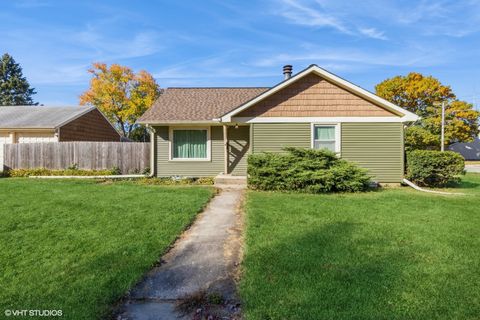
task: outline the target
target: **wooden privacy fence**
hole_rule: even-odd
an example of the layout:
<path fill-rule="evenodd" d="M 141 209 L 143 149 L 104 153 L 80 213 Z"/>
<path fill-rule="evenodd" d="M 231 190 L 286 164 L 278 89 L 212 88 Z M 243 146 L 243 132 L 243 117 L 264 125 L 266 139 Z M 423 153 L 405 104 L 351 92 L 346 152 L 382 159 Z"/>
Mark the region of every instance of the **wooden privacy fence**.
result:
<path fill-rule="evenodd" d="M 123 174 L 138 173 L 142 173 L 145 169 L 150 167 L 150 144 L 142 142 L 50 142 L 46 143 L 30 143 L 4 144 L 4 165 L 6 169 L 30 169 L 34 168 L 63 169 L 76 165 L 80 169 L 92 170 L 111 169 L 115 167 L 119 168 Z"/>

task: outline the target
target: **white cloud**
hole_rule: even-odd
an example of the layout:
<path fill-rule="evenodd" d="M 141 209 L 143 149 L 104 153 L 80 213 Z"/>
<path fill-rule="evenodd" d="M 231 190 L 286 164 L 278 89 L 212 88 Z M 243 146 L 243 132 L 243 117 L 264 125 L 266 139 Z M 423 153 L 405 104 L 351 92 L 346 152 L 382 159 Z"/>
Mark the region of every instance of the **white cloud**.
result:
<path fill-rule="evenodd" d="M 92 62 L 102 62 L 111 63 L 151 55 L 163 50 L 162 39 L 163 34 L 152 30 L 143 30 L 135 32 L 126 32 L 120 35 L 111 32 L 112 26 L 103 29 L 98 23 L 89 23 L 81 30 L 75 29 L 41 28 L 28 28 L 0 30 L 0 37 L 11 53 L 15 56 L 15 52 L 21 52 L 21 63 L 28 78 L 33 84 L 53 84 L 57 83 L 72 84 L 88 83 L 90 76 L 87 71 Z"/>
<path fill-rule="evenodd" d="M 451 7 L 447 1 L 432 1 L 422 0 L 415 3 L 414 7 L 404 8 L 404 10 L 398 10 L 397 17 L 397 22 L 405 24 L 411 24 L 419 22 L 423 20 L 438 20 L 439 24 L 444 19 L 449 19 L 449 14 Z"/>
<path fill-rule="evenodd" d="M 343 69 L 347 66 L 351 68 L 365 68 L 373 66 L 389 66 L 404 67 L 408 66 L 423 67 L 435 65 L 444 61 L 447 51 L 435 50 L 431 51 L 432 47 L 414 47 L 410 46 L 400 50 L 375 50 L 352 48 L 347 48 L 327 49 L 313 45 L 304 50 L 297 50 L 278 54 L 267 54 L 262 57 L 252 60 L 251 65 L 259 67 L 269 67 L 292 63 L 307 65 L 314 63 L 324 66 L 331 65 L 336 68 Z"/>
<path fill-rule="evenodd" d="M 281 0 L 284 6 L 279 13 L 281 15 L 289 20 L 290 22 L 301 25 L 319 27 L 330 27 L 335 29 L 343 33 L 350 34 L 351 32 L 343 23 L 333 16 L 325 12 L 321 12 L 321 6 L 317 5 L 318 8 L 313 8 L 307 5 L 302 4 L 301 1 L 293 0 Z"/>
<path fill-rule="evenodd" d="M 232 64 L 231 61 L 235 61 L 241 53 L 229 51 L 222 53 L 222 54 L 196 58 L 173 65 L 166 66 L 152 73 L 154 77 L 160 79 L 176 79 L 176 82 L 188 82 L 193 81 L 198 82 L 197 79 L 209 79 L 210 82 L 213 79 L 223 79 L 227 78 L 231 79 L 238 78 L 254 78 L 275 76 L 275 74 L 269 70 L 256 68 L 255 66 L 244 64 Z"/>
<path fill-rule="evenodd" d="M 400 26 L 406 26 L 417 29 L 419 34 L 426 36 L 440 36 L 463 37 L 480 31 L 480 2 L 476 0 L 438 1 L 423 0 L 418 2 L 415 6 L 404 10 L 398 10 L 396 15 L 395 20 Z"/>
<path fill-rule="evenodd" d="M 352 14 L 347 7 L 333 9 L 326 5 L 327 1 L 306 2 L 299 0 L 279 0 L 280 9 L 275 9 L 278 14 L 284 17 L 291 23 L 304 26 L 315 27 L 329 27 L 344 34 L 354 36 L 361 36 L 374 39 L 383 40 L 388 40 L 384 32 L 372 27 L 356 27 L 355 19 L 351 18 Z"/>
<path fill-rule="evenodd" d="M 286 18 L 288 22 L 302 26 L 331 28 L 344 34 L 356 37 L 363 37 L 380 40 L 388 40 L 385 30 L 394 29 L 397 36 L 406 37 L 411 35 L 420 36 L 435 36 L 464 37 L 480 31 L 480 0 L 423 0 L 411 2 L 364 0 L 360 2 L 351 2 L 331 0 L 270 0 L 274 3 L 272 13 Z"/>
<path fill-rule="evenodd" d="M 359 28 L 358 31 L 362 34 L 370 38 L 382 40 L 387 40 L 389 39 L 385 36 L 384 32 L 378 30 L 374 28 Z"/>
<path fill-rule="evenodd" d="M 126 59 L 147 56 L 159 51 L 162 49 L 161 42 L 161 34 L 152 30 L 144 30 L 133 33 L 129 32 L 119 37 L 118 34 L 109 34 L 108 32 L 118 19 L 110 17 L 104 20 L 88 23 L 83 30 L 76 32 L 71 32 L 67 38 L 71 44 L 78 44 L 84 49 L 89 51 L 92 58 L 99 60 L 111 60 Z"/>
<path fill-rule="evenodd" d="M 163 66 L 152 73 L 162 86 L 206 86 L 231 84 L 250 85 L 266 84 L 270 85 L 282 79 L 281 66 L 285 64 L 293 64 L 296 72 L 310 64 L 315 63 L 329 71 L 350 73 L 367 72 L 378 67 L 409 68 L 434 66 L 445 62 L 447 52 L 439 50 L 431 53 L 432 46 L 422 47 L 408 46 L 401 50 L 392 50 L 388 48 L 381 50 L 373 48 L 363 49 L 352 47 L 335 48 L 328 49 L 315 43 L 302 43 L 302 46 L 296 46 L 279 53 L 276 48 L 257 50 L 253 47 L 247 54 L 243 51 L 233 51 L 211 56 L 206 56 L 181 62 L 177 64 Z"/>

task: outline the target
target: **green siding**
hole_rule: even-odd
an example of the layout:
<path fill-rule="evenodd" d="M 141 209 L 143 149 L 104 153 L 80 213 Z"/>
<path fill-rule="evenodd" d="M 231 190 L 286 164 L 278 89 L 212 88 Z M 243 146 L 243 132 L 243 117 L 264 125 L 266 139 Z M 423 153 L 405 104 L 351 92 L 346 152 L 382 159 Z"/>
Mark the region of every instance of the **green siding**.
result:
<path fill-rule="evenodd" d="M 162 126 L 160 127 L 155 127 L 156 131 L 156 162 L 157 166 L 156 171 L 156 175 L 160 177 L 171 176 L 189 176 L 194 177 L 215 176 L 224 171 L 224 152 L 222 127 L 218 126 L 211 126 L 211 161 L 169 161 L 169 126 Z"/>
<path fill-rule="evenodd" d="M 403 123 L 341 123 L 341 157 L 354 162 L 367 169 L 376 181 L 387 183 L 396 183 L 401 182 L 403 175 L 403 151 Z M 252 124 L 252 152 L 255 153 L 267 151 L 272 152 L 280 152 L 283 147 L 290 146 L 311 148 L 311 123 L 263 123 L 261 124 Z"/>
<path fill-rule="evenodd" d="M 282 152 L 282 148 L 288 146 L 293 146 L 307 148 L 311 148 L 311 127 L 310 123 L 256 123 L 252 125 L 252 153 L 265 152 Z"/>
<path fill-rule="evenodd" d="M 404 166 L 403 123 L 341 123 L 341 157 L 354 162 L 369 170 L 375 181 L 387 183 L 397 183 L 402 181 Z M 292 146 L 307 148 L 311 148 L 311 123 L 257 123 L 251 124 L 250 131 L 247 127 L 229 128 L 229 167 L 231 175 L 246 175 L 246 161 L 249 151 L 253 153 L 264 152 L 281 152 L 283 147 Z M 168 126 L 156 127 L 156 145 L 155 160 L 157 164 L 156 172 L 157 176 L 171 176 L 175 175 L 199 177 L 206 176 L 214 176 L 224 171 L 224 152 L 222 126 L 211 126 L 211 161 L 200 162 L 190 161 L 179 162 L 175 161 L 169 161 L 168 142 Z M 251 135 L 250 141 L 251 145 L 248 145 L 249 137 L 249 130 Z"/>
<path fill-rule="evenodd" d="M 250 130 L 249 126 L 240 126 L 237 128 L 233 127 L 229 127 L 227 137 L 228 135 L 229 151 L 229 173 L 236 176 L 246 176 L 247 172 L 247 159 L 249 152 L 250 145 L 249 136 L 249 132 Z"/>
<path fill-rule="evenodd" d="M 404 168 L 403 159 L 404 155 L 403 140 L 403 123 L 342 123 L 341 130 L 341 154 L 344 159 L 358 163 L 362 167 L 366 168 L 373 175 L 374 179 L 380 182 L 384 182 L 397 183 L 402 181 Z"/>

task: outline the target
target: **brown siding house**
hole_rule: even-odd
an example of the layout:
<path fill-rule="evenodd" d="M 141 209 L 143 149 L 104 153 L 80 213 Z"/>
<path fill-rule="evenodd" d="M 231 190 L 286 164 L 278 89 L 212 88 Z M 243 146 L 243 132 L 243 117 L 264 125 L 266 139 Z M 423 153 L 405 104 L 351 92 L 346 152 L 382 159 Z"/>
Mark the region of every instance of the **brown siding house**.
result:
<path fill-rule="evenodd" d="M 0 108 L 0 144 L 11 143 L 59 142 L 68 141 L 120 141 L 121 136 L 99 110 L 94 107 L 68 107 L 6 106 Z"/>
<path fill-rule="evenodd" d="M 120 137 L 118 133 L 98 109 L 94 109 L 80 117 L 66 124 L 59 129 L 59 142 L 72 141 L 120 141 Z"/>

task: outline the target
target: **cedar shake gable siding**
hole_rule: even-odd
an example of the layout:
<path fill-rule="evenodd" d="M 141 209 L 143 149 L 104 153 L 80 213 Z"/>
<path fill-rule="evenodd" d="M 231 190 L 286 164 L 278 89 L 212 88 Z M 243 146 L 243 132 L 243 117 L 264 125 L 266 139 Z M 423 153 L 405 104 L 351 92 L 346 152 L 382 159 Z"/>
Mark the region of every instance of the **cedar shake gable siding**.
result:
<path fill-rule="evenodd" d="M 309 74 L 245 110 L 235 115 L 235 117 L 387 117 L 398 116 L 393 113 L 344 89 L 337 86 L 315 74 Z"/>
<path fill-rule="evenodd" d="M 153 105 L 138 121 L 140 123 L 159 123 L 182 122 L 210 122 L 215 119 L 256 97 L 267 90 L 269 88 L 255 87 L 237 88 L 167 88 L 160 96 Z"/>
<path fill-rule="evenodd" d="M 74 141 L 120 141 L 120 135 L 112 126 L 99 110 L 93 108 L 93 110 L 64 125 L 59 130 L 59 142 Z"/>

